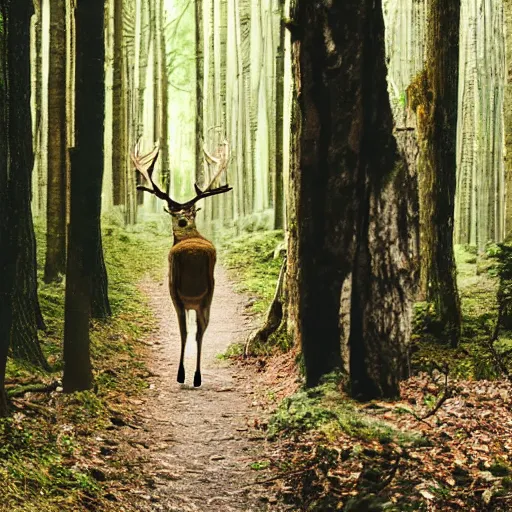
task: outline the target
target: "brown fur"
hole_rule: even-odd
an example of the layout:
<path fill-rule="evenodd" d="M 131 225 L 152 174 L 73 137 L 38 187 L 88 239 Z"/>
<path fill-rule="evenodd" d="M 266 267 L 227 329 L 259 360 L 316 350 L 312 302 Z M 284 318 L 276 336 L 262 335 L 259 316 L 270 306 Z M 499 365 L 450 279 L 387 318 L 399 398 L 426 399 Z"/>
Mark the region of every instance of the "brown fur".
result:
<path fill-rule="evenodd" d="M 216 260 L 216 252 L 212 243 L 199 235 L 179 241 L 173 246 L 169 254 L 169 286 L 174 305 L 178 303 L 188 310 L 192 309 L 196 310 L 202 305 L 210 306 L 214 288 L 214 268 Z"/>

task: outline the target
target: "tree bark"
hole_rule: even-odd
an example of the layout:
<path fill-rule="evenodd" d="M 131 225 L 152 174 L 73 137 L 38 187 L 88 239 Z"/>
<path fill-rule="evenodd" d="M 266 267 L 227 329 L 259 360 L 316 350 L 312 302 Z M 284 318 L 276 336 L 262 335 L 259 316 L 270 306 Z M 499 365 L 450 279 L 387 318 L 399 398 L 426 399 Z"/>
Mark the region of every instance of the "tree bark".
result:
<path fill-rule="evenodd" d="M 419 160 L 421 252 L 422 282 L 427 301 L 434 304 L 436 317 L 448 342 L 454 347 L 458 345 L 461 328 L 461 313 L 456 278 L 456 269 L 453 248 L 455 191 L 456 187 L 456 143 L 457 119 L 459 44 L 460 0 L 433 0 L 429 5 L 427 32 L 427 62 L 425 71 L 417 80 L 417 99 L 411 103 L 417 113 L 420 154 Z"/>
<path fill-rule="evenodd" d="M 204 136 L 204 122 L 203 118 L 204 96 L 203 85 L 204 87 L 204 38 L 203 15 L 203 0 L 195 0 L 195 34 L 196 56 L 196 115 L 195 119 L 196 127 L 195 131 L 196 137 L 195 154 L 196 170 L 195 168 L 196 178 L 196 182 L 201 188 L 204 184 L 205 179 L 204 170 L 203 148 Z"/>
<path fill-rule="evenodd" d="M 393 122 L 387 89 L 382 6 L 380 1 L 367 0 L 360 2 L 314 5 L 304 0 L 299 0 L 292 11 L 293 64 L 298 104 L 293 114 L 294 154 L 291 162 L 292 204 L 288 268 L 289 302 L 296 337 L 301 343 L 308 387 L 318 384 L 322 376 L 334 370 L 342 370 L 341 343 L 348 333 L 350 353 L 350 391 L 357 398 L 393 397 L 399 394 L 398 382 L 406 373 L 415 272 L 410 255 L 414 246 L 415 226 L 409 222 L 409 208 L 414 186 L 403 157 L 398 154 L 392 131 Z M 341 303 L 342 290 L 346 294 L 350 297 L 346 312 Z"/>
<path fill-rule="evenodd" d="M 77 50 L 76 65 L 76 148 L 73 152 L 71 162 L 71 217 L 66 286 L 64 342 L 64 368 L 63 385 L 65 393 L 88 389 L 92 386 L 92 373 L 90 357 L 89 322 L 91 314 L 91 306 L 95 307 L 95 292 L 98 288 L 98 271 L 101 267 L 99 260 L 102 254 L 100 232 L 101 185 L 103 172 L 104 74 L 104 2 L 100 0 L 79 0 L 76 12 L 76 46 Z M 100 278 L 100 283 L 106 282 Z"/>
<path fill-rule="evenodd" d="M 506 62 L 505 77 L 504 105 L 505 161 L 506 197 L 506 202 L 505 235 L 508 241 L 512 239 L 512 0 L 503 0 L 505 35 L 505 58 Z"/>
<path fill-rule="evenodd" d="M 46 283 L 58 280 L 65 271 L 66 241 L 66 173 L 67 134 L 66 122 L 66 0 L 52 0 L 50 7 L 50 43 L 49 66 L 48 99 L 48 131 L 51 135 L 48 142 L 47 226 L 47 241 L 44 279 Z"/>
<path fill-rule="evenodd" d="M 47 369 L 48 365 L 40 347 L 37 332 L 37 328 L 45 328 L 37 296 L 36 245 L 31 208 L 33 156 L 31 111 L 30 104 L 31 83 L 30 70 L 30 18 L 33 13 L 33 1 L 24 1 L 11 4 L 9 8 L 7 33 L 8 61 L 9 104 L 13 104 L 16 108 L 8 108 L 10 196 L 12 203 L 13 224 L 11 228 L 16 241 L 16 264 L 14 290 L 12 299 L 13 317 L 11 332 L 11 348 L 14 356 Z"/>
<path fill-rule="evenodd" d="M 283 157 L 284 143 L 283 133 L 284 131 L 284 99 L 285 95 L 284 86 L 285 62 L 284 48 L 285 44 L 285 28 L 284 24 L 285 4 L 285 0 L 278 0 L 280 20 L 279 25 L 279 44 L 276 56 L 276 85 L 275 122 L 276 126 L 275 130 L 276 138 L 275 169 L 274 204 L 274 229 L 283 229 L 285 216 L 284 201 L 284 161 Z"/>
<path fill-rule="evenodd" d="M 125 56 L 123 50 L 123 0 L 113 0 L 114 6 L 114 48 L 113 71 L 113 97 L 112 101 L 113 105 L 112 132 L 112 162 L 113 184 L 113 199 L 114 205 L 121 205 L 125 203 L 125 170 L 127 146 L 124 143 L 126 139 L 125 130 L 126 130 L 125 107 L 124 102 L 125 96 L 123 78 L 123 64 Z"/>
<path fill-rule="evenodd" d="M 10 0 L 0 0 L 0 57 L 2 64 L 0 68 L 0 215 L 2 219 L 0 226 L 0 271 L 3 277 L 0 281 L 0 416 L 6 416 L 8 411 L 5 389 L 5 374 L 9 348 L 12 319 L 12 296 L 15 273 L 16 254 L 15 250 L 16 246 L 11 227 L 12 220 L 11 205 L 9 190 L 9 169 L 8 112 L 7 108 L 8 102 L 8 76 L 6 63 L 9 58 L 7 42 L 7 17 Z M 16 110 L 17 106 L 11 103 L 10 108 Z"/>

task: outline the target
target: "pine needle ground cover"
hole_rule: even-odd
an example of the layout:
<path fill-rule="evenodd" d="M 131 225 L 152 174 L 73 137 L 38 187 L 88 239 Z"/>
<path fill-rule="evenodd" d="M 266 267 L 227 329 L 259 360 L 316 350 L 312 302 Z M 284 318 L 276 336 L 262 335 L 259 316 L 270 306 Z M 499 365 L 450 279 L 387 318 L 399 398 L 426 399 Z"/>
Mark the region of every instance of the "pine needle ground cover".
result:
<path fill-rule="evenodd" d="M 107 322 L 94 322 L 91 328 L 91 346 L 95 376 L 95 389 L 66 396 L 61 392 L 62 352 L 64 283 L 47 285 L 39 283 L 39 295 L 47 330 L 39 333 L 43 349 L 52 367 L 52 373 L 46 373 L 13 360 L 9 361 L 7 382 L 13 408 L 11 417 L 0 422 L 0 484 L 3 490 L 0 510 L 7 512 L 39 512 L 84 510 L 107 511 L 132 510 L 126 492 L 135 476 L 116 456 L 116 445 L 109 442 L 105 433 L 136 421 L 131 412 L 139 402 L 137 398 L 146 387 L 149 373 L 144 364 L 144 335 L 153 330 L 153 321 L 144 298 L 137 288 L 137 282 L 153 268 L 160 270 L 164 267 L 159 260 L 165 254 L 169 239 L 160 235 L 156 225 L 149 224 L 128 232 L 115 225 L 107 225 L 103 231 L 113 318 Z M 38 255 L 44 255 L 44 236 L 38 228 Z M 44 392 L 32 391 L 47 387 Z"/>
<path fill-rule="evenodd" d="M 489 337 L 497 317 L 497 299 L 498 280 L 495 260 L 491 257 L 477 257 L 474 252 L 457 247 L 458 280 L 463 312 L 463 339 L 459 349 L 449 349 L 430 324 L 428 308 L 423 304 L 417 304 L 412 361 L 413 376 L 401 385 L 401 401 L 377 401 L 361 404 L 350 399 L 342 392 L 338 377 L 332 375 L 318 388 L 298 390 L 287 396 L 269 391 L 284 387 L 276 372 L 262 382 L 268 387 L 262 394 L 262 401 L 266 401 L 270 419 L 263 418 L 259 426 L 273 443 L 273 450 L 265 460 L 254 461 L 254 471 L 271 468 L 275 476 L 261 483 L 273 489 L 279 501 L 289 504 L 289 510 L 320 511 L 334 510 L 351 511 L 371 510 L 408 511 L 507 511 L 512 509 L 512 414 L 510 410 L 512 387 L 489 347 Z M 258 233 L 231 240 L 228 250 L 229 261 L 242 266 L 233 276 L 240 281 L 240 288 L 256 295 L 259 290 L 269 289 L 260 311 L 264 311 L 277 278 L 277 267 L 273 273 L 266 270 L 274 242 L 270 233 Z M 506 358 L 512 343 L 511 333 L 503 329 L 494 351 Z M 258 245 L 268 237 L 269 245 L 262 251 L 251 251 L 252 244 Z M 258 367 L 273 368 L 271 359 L 263 364 L 258 360 Z M 252 284 L 255 275 L 268 283 Z"/>

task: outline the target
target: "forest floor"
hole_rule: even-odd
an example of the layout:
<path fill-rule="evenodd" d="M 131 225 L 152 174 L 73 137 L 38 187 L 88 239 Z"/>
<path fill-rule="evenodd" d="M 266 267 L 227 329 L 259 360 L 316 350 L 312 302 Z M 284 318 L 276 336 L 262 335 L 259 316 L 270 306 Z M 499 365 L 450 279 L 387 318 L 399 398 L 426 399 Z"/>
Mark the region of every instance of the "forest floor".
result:
<path fill-rule="evenodd" d="M 512 510 L 512 384 L 497 363 L 495 354 L 511 355 L 512 333 L 504 331 L 492 351 L 488 343 L 496 313 L 496 272 L 492 261 L 462 250 L 458 252 L 458 272 L 464 320 L 462 343 L 458 349 L 449 349 L 429 334 L 428 307 L 417 305 L 414 334 L 413 377 L 402 383 L 401 400 L 357 403 L 342 393 L 338 375 L 328 376 L 319 388 L 303 389 L 298 353 L 285 337 L 275 339 L 270 346 L 259 347 L 262 355 L 244 360 L 239 347 L 269 305 L 282 261 L 279 250 L 282 232 L 253 233 L 232 239 L 219 251 L 223 264 L 218 266 L 211 321 L 205 335 L 202 361 L 203 386 L 191 387 L 195 361 L 194 325 L 190 329 L 186 361 L 187 385 L 176 384 L 179 343 L 176 318 L 167 290 L 165 262 L 169 241 L 158 226 L 144 225 L 129 233 L 114 225 L 104 230 L 114 316 L 107 322 L 93 322 L 91 330 L 92 354 L 95 371 L 95 389 L 80 393 L 64 395 L 59 381 L 62 371 L 63 283 L 41 284 L 39 291 L 47 326 L 40 339 L 53 371 L 46 373 L 10 359 L 7 386 L 12 405 L 12 416 L 0 421 L 0 485 L 3 490 L 0 512 L 119 512 L 266 511 L 273 512 L 440 511 L 496 512 Z"/>
<path fill-rule="evenodd" d="M 177 384 L 176 379 L 180 350 L 180 338 L 175 313 L 170 300 L 167 283 L 146 279 L 141 285 L 159 325 L 148 339 L 149 350 L 147 364 L 152 374 L 149 387 L 135 416 L 140 420 L 138 429 L 127 428 L 117 434 L 125 449 L 120 455 L 130 459 L 130 445 L 134 456 L 143 457 L 142 468 L 145 483 L 140 488 L 131 490 L 138 499 L 140 510 L 158 510 L 181 512 L 204 512 L 213 510 L 234 511 L 264 511 L 276 500 L 255 483 L 256 477 L 264 479 L 266 470 L 260 467 L 259 461 L 267 458 L 266 453 L 268 449 L 266 437 L 258 427 L 265 415 L 258 400 L 259 393 L 254 367 L 235 365 L 222 356 L 230 345 L 245 339 L 251 327 L 251 317 L 244 313 L 246 302 L 244 297 L 234 292 L 223 268 L 217 264 L 215 290 L 210 322 L 203 341 L 202 362 L 203 386 L 194 389 L 191 382 L 195 368 L 196 354 L 194 313 L 188 320 L 189 331 L 185 362 L 186 372 L 186 384 Z"/>

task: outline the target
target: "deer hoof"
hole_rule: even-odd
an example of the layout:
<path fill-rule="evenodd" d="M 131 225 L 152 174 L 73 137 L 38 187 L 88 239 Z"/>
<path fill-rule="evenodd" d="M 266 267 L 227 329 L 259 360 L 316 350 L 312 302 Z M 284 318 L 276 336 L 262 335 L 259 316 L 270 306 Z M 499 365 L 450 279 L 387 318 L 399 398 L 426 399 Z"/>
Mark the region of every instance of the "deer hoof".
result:
<path fill-rule="evenodd" d="M 183 365 L 180 365 L 178 372 L 177 378 L 177 382 L 183 384 L 185 381 L 185 370 Z"/>
<path fill-rule="evenodd" d="M 201 386 L 202 381 L 201 378 L 201 373 L 197 371 L 196 370 L 194 377 L 194 387 L 198 387 Z"/>

